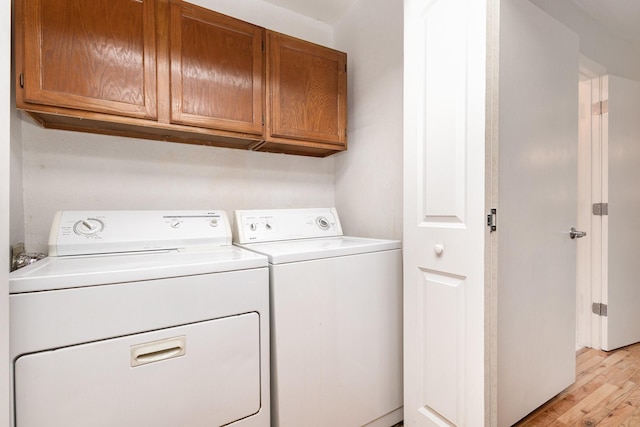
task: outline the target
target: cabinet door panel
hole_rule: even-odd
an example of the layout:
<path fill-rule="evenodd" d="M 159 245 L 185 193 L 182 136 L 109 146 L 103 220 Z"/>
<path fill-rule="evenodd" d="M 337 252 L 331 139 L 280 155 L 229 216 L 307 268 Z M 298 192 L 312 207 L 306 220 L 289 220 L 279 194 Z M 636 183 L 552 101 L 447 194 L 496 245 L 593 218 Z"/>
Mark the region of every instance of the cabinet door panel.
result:
<path fill-rule="evenodd" d="M 171 78 L 172 112 L 171 121 L 175 123 L 257 134 L 262 134 L 263 108 L 263 50 L 264 29 L 190 4 L 172 3 L 171 50 Z"/>
<path fill-rule="evenodd" d="M 269 84 L 268 88 L 271 104 L 269 120 L 270 130 L 269 137 L 280 138 L 287 138 L 344 145 L 346 140 L 346 54 L 274 32 L 269 32 Z"/>
<path fill-rule="evenodd" d="M 51 105 L 135 117 L 156 118 L 155 15 L 154 1 L 147 0 L 24 0 L 24 100 L 29 103 Z"/>

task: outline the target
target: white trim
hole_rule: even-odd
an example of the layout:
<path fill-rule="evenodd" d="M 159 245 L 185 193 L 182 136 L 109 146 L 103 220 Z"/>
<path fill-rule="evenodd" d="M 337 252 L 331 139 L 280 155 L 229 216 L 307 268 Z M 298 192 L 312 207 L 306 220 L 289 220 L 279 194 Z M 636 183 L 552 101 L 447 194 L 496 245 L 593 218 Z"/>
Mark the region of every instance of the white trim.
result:
<path fill-rule="evenodd" d="M 602 115 L 593 115 L 590 110 L 592 105 L 603 100 L 602 76 L 606 73 L 606 68 L 581 54 L 579 72 L 581 113 L 579 155 L 578 200 L 578 229 L 587 231 L 587 238 L 581 240 L 585 246 L 579 247 L 576 267 L 577 287 L 576 311 L 577 315 L 576 323 L 577 327 L 576 348 L 587 347 L 601 349 L 602 335 L 602 320 L 600 316 L 592 313 L 592 302 L 602 302 L 602 290 L 605 268 L 603 253 L 604 234 L 603 221 L 605 217 L 592 215 L 591 207 L 593 203 L 606 202 L 603 186 L 604 173 L 603 166 L 603 140 L 606 136 L 603 132 Z"/>
<path fill-rule="evenodd" d="M 592 161 L 591 191 L 593 203 L 606 202 L 605 185 L 606 181 L 606 154 L 605 150 L 607 134 L 605 127 L 604 117 L 600 114 L 597 119 L 592 121 L 591 131 Z M 591 226 L 592 233 L 591 246 L 591 303 L 595 302 L 602 303 L 604 281 L 606 277 L 605 224 L 606 217 L 592 215 Z M 591 313 L 591 348 L 602 349 L 602 316 Z M 592 102 L 599 102 L 605 100 L 604 76 L 592 79 Z"/>
<path fill-rule="evenodd" d="M 593 238 L 591 207 L 594 202 L 592 191 L 593 186 L 592 179 L 593 170 L 592 157 L 592 120 L 599 120 L 597 116 L 593 116 L 591 111 L 593 100 L 592 79 L 582 77 L 590 74 L 583 74 L 581 69 L 579 88 L 579 129 L 578 152 L 578 184 L 577 189 L 578 193 L 577 218 L 576 228 L 587 233 L 585 237 L 577 241 L 576 266 L 576 348 L 592 346 L 591 340 L 592 330 L 590 305 L 592 300 L 591 294 L 592 282 L 592 254 L 591 245 Z"/>
<path fill-rule="evenodd" d="M 597 78 L 607 73 L 606 67 L 586 56 L 582 54 L 580 54 L 579 70 L 581 77 L 583 76 L 589 79 Z"/>

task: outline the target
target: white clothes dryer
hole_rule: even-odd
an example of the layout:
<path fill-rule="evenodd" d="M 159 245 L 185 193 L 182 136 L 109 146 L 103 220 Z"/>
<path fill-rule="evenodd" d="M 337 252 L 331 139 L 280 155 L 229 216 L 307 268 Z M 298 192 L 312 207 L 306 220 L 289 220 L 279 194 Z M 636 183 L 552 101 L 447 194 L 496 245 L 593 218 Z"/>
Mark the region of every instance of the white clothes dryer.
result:
<path fill-rule="evenodd" d="M 401 246 L 399 241 L 344 236 L 335 208 L 318 209 L 242 210 L 235 212 L 235 244 L 268 256 L 270 265 L 272 419 L 273 427 L 359 427 L 389 427 L 402 420 L 402 273 Z"/>
<path fill-rule="evenodd" d="M 10 347 L 13 375 L 13 427 L 108 427 L 119 426 L 196 427 L 205 426 L 266 427 L 270 426 L 268 269 L 266 257 L 232 246 L 230 224 L 224 211 L 66 211 L 57 213 L 51 229 L 49 244 L 49 257 L 10 274 Z"/>

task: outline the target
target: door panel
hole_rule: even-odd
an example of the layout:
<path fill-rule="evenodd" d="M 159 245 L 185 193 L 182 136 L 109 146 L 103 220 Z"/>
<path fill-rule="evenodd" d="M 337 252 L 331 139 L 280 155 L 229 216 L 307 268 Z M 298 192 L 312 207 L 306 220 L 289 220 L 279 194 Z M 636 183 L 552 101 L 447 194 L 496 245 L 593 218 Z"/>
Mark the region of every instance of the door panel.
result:
<path fill-rule="evenodd" d="M 264 30 L 260 27 L 187 3 L 171 2 L 171 122 L 175 123 L 262 135 L 264 95 L 263 78 L 264 55 L 262 49 Z"/>
<path fill-rule="evenodd" d="M 484 267 L 485 230 L 484 223 L 485 141 L 486 3 L 475 0 L 405 0 L 405 85 L 404 230 L 404 336 L 405 426 L 450 426 L 479 425 L 485 418 L 484 377 Z"/>
<path fill-rule="evenodd" d="M 347 95 L 346 90 L 347 84 L 346 65 L 347 57 L 345 53 L 317 45 L 272 31 L 268 31 L 268 90 L 270 108 L 268 112 L 268 138 L 287 138 L 346 146 Z"/>
<path fill-rule="evenodd" d="M 498 259 L 497 384 L 498 426 L 510 426 L 572 383 L 575 377 L 576 240 L 570 240 L 568 230 L 576 225 L 577 185 L 579 39 L 576 35 L 526 0 L 501 1 L 500 20 L 499 170 L 498 185 Z"/>
<path fill-rule="evenodd" d="M 424 314 L 419 325 L 422 330 L 422 334 L 429 346 L 424 348 L 420 358 L 424 361 L 422 377 L 422 399 L 429 405 L 420 411 L 426 416 L 438 418 L 435 414 L 456 425 L 460 425 L 461 417 L 458 413 L 458 404 L 464 397 L 460 395 L 464 385 L 460 383 L 464 378 L 461 371 L 464 344 L 458 338 L 465 336 L 465 299 L 467 284 L 465 277 L 459 277 L 423 270 L 422 282 L 418 291 L 420 308 Z"/>
<path fill-rule="evenodd" d="M 157 118 L 156 94 L 155 1 L 114 0 L 97 0 L 89 2 L 77 0 L 25 0 L 20 5 L 24 13 L 24 59 L 25 65 L 24 88 L 24 101 L 32 103 L 67 107 L 134 117 Z"/>
<path fill-rule="evenodd" d="M 637 306 L 640 299 L 640 288 L 636 273 L 637 258 L 640 251 L 640 192 L 637 191 L 640 180 L 640 119 L 640 82 L 630 80 L 614 76 L 604 76 L 603 85 L 608 87 L 608 97 L 603 100 L 609 106 L 603 110 L 603 129 L 609 131 L 603 135 L 603 170 L 607 172 L 603 177 L 604 197 L 603 202 L 609 202 L 608 216 L 602 216 L 604 230 L 603 249 L 605 264 L 603 286 L 603 303 L 607 304 L 607 315 L 602 318 L 602 349 L 610 350 L 632 344 L 640 341 L 640 311 Z"/>

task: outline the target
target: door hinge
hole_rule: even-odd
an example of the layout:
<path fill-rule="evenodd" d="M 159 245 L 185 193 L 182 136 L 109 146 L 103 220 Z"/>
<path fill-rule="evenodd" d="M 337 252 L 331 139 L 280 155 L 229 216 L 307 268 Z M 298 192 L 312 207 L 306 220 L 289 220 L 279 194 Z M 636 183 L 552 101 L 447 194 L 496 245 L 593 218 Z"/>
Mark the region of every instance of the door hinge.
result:
<path fill-rule="evenodd" d="M 594 314 L 605 317 L 607 316 L 607 305 L 602 303 L 593 303 L 592 306 L 592 310 L 593 314 Z"/>
<path fill-rule="evenodd" d="M 22 72 L 19 77 L 19 83 L 21 88 L 24 88 L 24 75 Z"/>
<path fill-rule="evenodd" d="M 592 115 L 601 115 L 607 113 L 608 113 L 608 100 L 604 100 L 604 101 L 597 102 L 592 105 Z"/>
<path fill-rule="evenodd" d="M 490 214 L 487 215 L 487 226 L 490 227 L 490 231 L 492 232 L 497 230 L 497 209 L 493 208 L 492 207 Z"/>
<path fill-rule="evenodd" d="M 600 216 L 604 216 L 608 215 L 608 203 L 594 203 L 593 206 L 593 215 Z"/>

